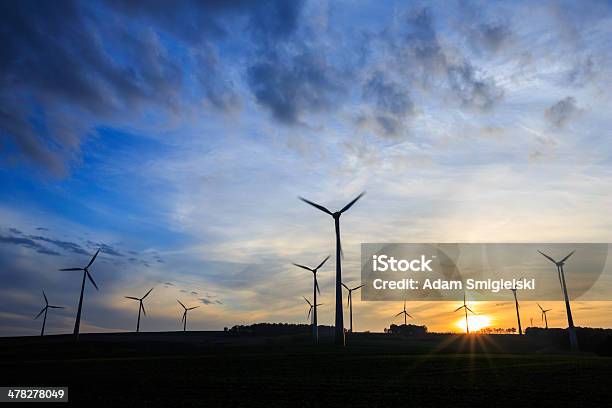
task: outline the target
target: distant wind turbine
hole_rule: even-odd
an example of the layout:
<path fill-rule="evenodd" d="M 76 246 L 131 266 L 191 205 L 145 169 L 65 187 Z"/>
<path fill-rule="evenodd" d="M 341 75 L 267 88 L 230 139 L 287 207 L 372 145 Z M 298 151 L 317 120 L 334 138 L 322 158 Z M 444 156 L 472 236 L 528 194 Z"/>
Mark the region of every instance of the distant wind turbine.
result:
<path fill-rule="evenodd" d="M 336 344 L 345 346 L 342 299 L 342 288 L 341 284 L 342 280 L 341 263 L 341 256 L 342 250 L 340 234 L 340 216 L 354 205 L 365 193 L 364 191 L 340 210 L 333 213 L 326 208 L 320 205 L 299 196 L 301 200 L 309 204 L 323 212 L 333 217 L 335 225 L 336 249 L 336 291 L 335 296 L 336 300 L 335 305 L 335 334 L 334 339 Z"/>
<path fill-rule="evenodd" d="M 353 322 L 352 303 L 352 292 L 361 288 L 365 285 L 363 283 L 362 285 L 352 288 L 352 289 L 343 283 L 342 282 L 342 286 L 348 291 L 348 299 L 347 303 L 349 308 L 350 324 L 350 331 L 352 334 L 353 330 Z"/>
<path fill-rule="evenodd" d="M 407 324 L 407 317 L 414 318 L 409 314 L 407 313 L 406 308 L 406 301 L 404 301 L 404 304 L 403 311 L 395 315 L 394 317 L 397 317 L 403 314 L 404 316 L 404 326 L 408 325 Z"/>
<path fill-rule="evenodd" d="M 45 306 L 34 319 L 34 320 L 38 319 L 44 312 L 44 315 L 42 327 L 41 332 L 41 336 L 44 336 L 44 332 L 46 323 L 47 313 L 49 308 L 58 309 L 63 309 L 63 307 L 59 306 L 54 306 L 49 304 L 45 293 L 44 290 L 42 291 L 45 302 Z"/>
<path fill-rule="evenodd" d="M 328 256 L 315 268 L 311 268 L 298 264 L 294 263 L 293 265 L 304 269 L 309 271 L 313 273 L 313 297 L 314 301 L 313 318 L 313 322 L 312 327 L 313 331 L 313 335 L 314 341 L 318 343 L 318 331 L 317 308 L 317 291 L 320 295 L 320 291 L 317 279 L 317 273 L 320 268 L 326 263 L 330 256 Z"/>
<path fill-rule="evenodd" d="M 466 301 L 466 296 L 464 291 L 463 301 L 463 305 L 457 308 L 454 312 L 464 309 L 465 311 L 465 317 L 466 329 L 466 333 L 469 334 L 468 315 L 468 311 L 474 314 L 477 314 L 474 312 L 467 306 Z"/>
<path fill-rule="evenodd" d="M 307 298 L 303 297 L 306 302 L 309 306 L 309 309 L 307 317 L 307 321 L 310 320 L 312 324 L 313 320 L 314 319 L 310 319 L 311 314 L 313 311 L 313 309 L 316 310 L 316 307 L 319 306 L 323 305 L 322 303 L 318 304 L 312 304 Z"/>
<path fill-rule="evenodd" d="M 74 330 L 74 334 L 78 340 L 80 325 L 81 315 L 83 299 L 85 283 L 86 276 L 97 290 L 99 290 L 89 271 L 89 267 L 91 267 L 101 249 L 98 249 L 87 265 L 83 268 L 70 268 L 60 269 L 60 271 L 83 271 L 83 277 L 78 308 Z"/>
<path fill-rule="evenodd" d="M 513 293 L 514 298 L 515 302 L 516 312 L 518 324 L 519 335 L 522 335 L 522 329 L 520 317 L 519 308 L 519 304 L 517 298 L 517 289 L 518 288 L 514 287 L 510 289 Z"/>
<path fill-rule="evenodd" d="M 184 312 L 182 316 L 181 322 L 183 323 L 184 327 L 183 326 L 184 331 L 186 331 L 187 313 L 189 311 L 199 307 L 199 306 L 192 307 L 188 308 L 181 302 L 177 299 L 177 302 L 184 308 Z"/>
<path fill-rule="evenodd" d="M 548 329 L 547 317 L 546 313 L 552 310 L 553 309 L 543 309 L 541 305 L 539 303 L 537 304 L 541 311 L 541 318 L 543 323 L 545 323 L 545 328 Z"/>
<path fill-rule="evenodd" d="M 564 264 L 567 259 L 574 254 L 575 251 L 570 252 L 566 257 L 559 261 L 556 261 L 551 257 L 547 255 L 540 251 L 537 251 L 542 255 L 548 259 L 556 265 L 559 279 L 560 283 L 564 296 L 565 303 L 568 322 L 568 330 L 570 342 L 570 346 L 573 351 L 578 351 L 578 342 L 574 325 L 572 315 L 568 293 L 565 279 L 564 270 Z"/>
<path fill-rule="evenodd" d="M 142 298 L 133 297 L 129 296 L 125 296 L 125 298 L 134 300 L 139 301 L 139 308 L 137 324 L 137 328 L 136 332 L 139 332 L 139 328 L 141 316 L 141 311 L 143 312 L 146 317 L 146 311 L 143 304 L 143 300 L 148 296 L 153 289 L 152 287 Z"/>

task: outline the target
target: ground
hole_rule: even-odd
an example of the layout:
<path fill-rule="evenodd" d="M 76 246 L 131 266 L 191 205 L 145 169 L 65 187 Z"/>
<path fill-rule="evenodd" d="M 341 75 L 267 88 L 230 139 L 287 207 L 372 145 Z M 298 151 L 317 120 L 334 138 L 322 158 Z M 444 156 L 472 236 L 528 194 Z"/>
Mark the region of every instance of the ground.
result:
<path fill-rule="evenodd" d="M 354 337 L 346 348 L 339 349 L 323 339 L 320 346 L 310 344 L 303 338 L 269 338 L 237 337 L 222 333 L 167 333 L 132 335 L 84 335 L 77 344 L 67 336 L 51 336 L 46 339 L 26 338 L 0 339 L 2 385 L 13 386 L 40 385 L 68 385 L 71 405 L 80 406 L 104 405 L 109 407 L 126 406 L 171 407 L 175 406 L 314 407 L 323 406 L 378 407 L 404 406 L 417 407 L 517 406 L 596 407 L 612 406 L 612 358 L 587 354 L 572 355 L 549 352 L 545 354 L 538 352 L 505 353 L 499 347 L 508 347 L 491 337 L 442 336 L 433 340 L 415 340 L 385 337 Z M 514 342 L 518 336 L 504 336 Z"/>

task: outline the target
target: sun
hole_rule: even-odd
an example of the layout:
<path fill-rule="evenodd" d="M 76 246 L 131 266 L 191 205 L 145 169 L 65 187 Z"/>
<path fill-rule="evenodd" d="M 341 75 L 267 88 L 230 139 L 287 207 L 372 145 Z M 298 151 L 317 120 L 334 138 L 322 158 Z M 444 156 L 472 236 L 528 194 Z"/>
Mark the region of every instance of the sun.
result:
<path fill-rule="evenodd" d="M 468 323 L 470 332 L 475 332 L 481 330 L 481 329 L 489 326 L 492 320 L 488 316 L 484 315 L 469 315 L 468 318 Z M 455 326 L 461 329 L 464 333 L 466 330 L 465 318 L 463 317 L 457 321 Z"/>

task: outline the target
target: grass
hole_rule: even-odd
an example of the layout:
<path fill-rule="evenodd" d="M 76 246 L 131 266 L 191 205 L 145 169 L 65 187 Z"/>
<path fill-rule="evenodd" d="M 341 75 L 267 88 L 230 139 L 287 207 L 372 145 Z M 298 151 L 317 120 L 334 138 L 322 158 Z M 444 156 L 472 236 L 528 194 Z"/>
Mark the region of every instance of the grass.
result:
<path fill-rule="evenodd" d="M 222 345 L 199 341 L 185 342 L 176 334 L 176 340 L 160 341 L 134 341 L 133 337 L 120 341 L 102 341 L 84 336 L 79 344 L 63 341 L 5 341 L 0 343 L 2 359 L 0 370 L 5 374 L 4 385 L 69 385 L 70 400 L 80 406 L 92 405 L 170 407 L 174 406 L 315 407 L 323 406 L 378 407 L 406 406 L 415 407 L 521 406 L 596 407 L 609 406 L 611 399 L 612 359 L 592 355 L 476 353 L 467 354 L 450 352 L 425 351 L 421 344 L 417 351 L 399 341 L 396 345 L 364 339 L 342 350 L 327 344 L 316 346 L 289 340 L 252 342 L 238 339 Z"/>

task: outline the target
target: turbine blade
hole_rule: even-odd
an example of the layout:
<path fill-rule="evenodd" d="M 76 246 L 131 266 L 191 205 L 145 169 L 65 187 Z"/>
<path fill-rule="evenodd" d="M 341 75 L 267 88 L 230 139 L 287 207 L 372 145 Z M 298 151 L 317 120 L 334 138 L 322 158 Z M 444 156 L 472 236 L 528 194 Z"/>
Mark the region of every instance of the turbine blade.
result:
<path fill-rule="evenodd" d="M 135 297 L 129 296 L 124 296 L 125 298 L 135 300 L 141 300 Z"/>
<path fill-rule="evenodd" d="M 81 271 L 85 269 L 83 268 L 66 268 L 62 269 L 59 269 L 59 271 Z"/>
<path fill-rule="evenodd" d="M 361 193 L 354 199 L 343 208 L 340 211 L 340 213 L 343 213 L 352 207 L 359 199 L 365 195 L 365 191 Z"/>
<path fill-rule="evenodd" d="M 34 319 L 35 320 L 39 318 L 47 308 L 48 307 L 44 307 Z"/>
<path fill-rule="evenodd" d="M 399 313 L 394 316 L 395 317 L 397 317 L 403 314 L 405 312 L 403 311 Z"/>
<path fill-rule="evenodd" d="M 471 313 L 476 314 L 475 312 L 470 309 L 470 308 L 466 306 L 466 309 L 471 312 Z"/>
<path fill-rule="evenodd" d="M 185 309 L 187 309 L 184 304 L 177 299 L 177 302 Z"/>
<path fill-rule="evenodd" d="M 89 279 L 96 289 L 96 290 L 100 290 L 99 289 L 93 278 L 89 272 L 90 271 L 86 271 L 86 274 Z"/>
<path fill-rule="evenodd" d="M 553 258 L 538 250 L 539 253 L 548 259 L 552 262 L 556 264 L 557 263 Z"/>
<path fill-rule="evenodd" d="M 150 294 L 153 289 L 152 287 L 141 299 L 143 300 L 145 298 Z"/>
<path fill-rule="evenodd" d="M 464 307 L 467 307 L 465 306 L 462 306 L 458 307 L 458 308 L 454 310 L 454 312 L 458 311 Z"/>
<path fill-rule="evenodd" d="M 361 284 L 363 285 L 360 285 L 352 289 L 353 291 L 356 290 L 357 290 L 363 287 L 364 285 L 365 287 L 365 284 Z"/>
<path fill-rule="evenodd" d="M 303 265 L 298 264 L 294 263 L 293 264 L 293 265 L 298 267 L 312 272 L 312 269 Z"/>
<path fill-rule="evenodd" d="M 98 255 L 98 254 L 100 251 L 100 249 L 98 249 L 88 264 L 85 268 L 89 268 L 93 263 Z"/>
<path fill-rule="evenodd" d="M 189 308 L 186 310 L 192 310 L 200 307 L 201 306 L 197 306 Z"/>
<path fill-rule="evenodd" d="M 543 309 L 539 303 L 537 303 L 538 307 L 543 311 Z"/>
<path fill-rule="evenodd" d="M 407 312 L 406 314 L 408 317 L 412 318 L 414 317 L 409 314 Z"/>
<path fill-rule="evenodd" d="M 54 306 L 50 305 L 47 307 L 57 309 L 62 309 L 65 307 L 58 306 Z"/>
<path fill-rule="evenodd" d="M 320 294 L 320 289 L 318 283 L 318 281 L 315 274 L 315 287 L 318 293 Z"/>
<path fill-rule="evenodd" d="M 341 285 L 350 292 L 350 288 L 348 286 L 341 282 Z"/>
<path fill-rule="evenodd" d="M 181 321 L 182 323 L 186 318 L 186 310 L 185 310 L 182 316 Z"/>
<path fill-rule="evenodd" d="M 573 251 L 569 253 L 566 257 L 561 260 L 560 263 L 563 263 L 576 252 L 575 251 L 574 249 Z"/>
<path fill-rule="evenodd" d="M 324 212 L 330 215 L 333 215 L 328 209 L 320 205 L 301 197 L 298 198 L 303 201 Z"/>
<path fill-rule="evenodd" d="M 349 307 L 351 302 L 352 295 L 350 290 L 349 289 L 349 294 L 347 298 L 347 307 Z"/>
<path fill-rule="evenodd" d="M 329 254 L 315 269 L 317 270 L 323 266 L 327 261 L 330 257 Z"/>
<path fill-rule="evenodd" d="M 45 302 L 48 306 L 48 300 L 44 291 L 43 289 L 42 291 L 45 301 Z"/>
<path fill-rule="evenodd" d="M 142 302 L 141 301 L 140 306 L 141 308 L 145 316 L 146 316 L 146 311 Z"/>
<path fill-rule="evenodd" d="M 548 313 L 546 312 L 553 310 L 551 309 L 547 309 L 542 311 L 545 313 Z"/>
<path fill-rule="evenodd" d="M 321 303 L 316 305 L 317 307 L 320 306 L 324 305 L 325 304 Z"/>
<path fill-rule="evenodd" d="M 307 319 L 308 319 L 310 318 L 313 307 L 314 306 L 311 306 L 308 313 Z"/>
<path fill-rule="evenodd" d="M 312 308 L 312 305 L 307 298 L 303 297 L 307 304 L 311 306 Z"/>

